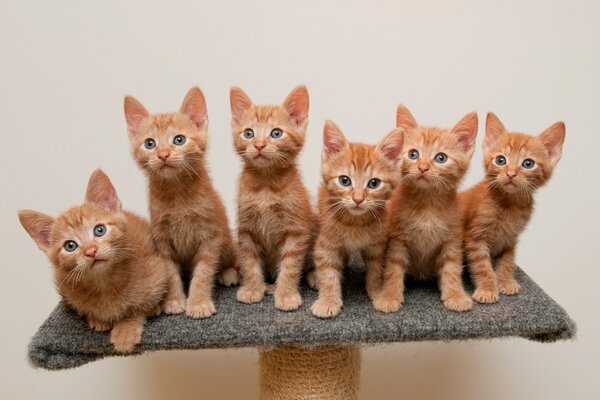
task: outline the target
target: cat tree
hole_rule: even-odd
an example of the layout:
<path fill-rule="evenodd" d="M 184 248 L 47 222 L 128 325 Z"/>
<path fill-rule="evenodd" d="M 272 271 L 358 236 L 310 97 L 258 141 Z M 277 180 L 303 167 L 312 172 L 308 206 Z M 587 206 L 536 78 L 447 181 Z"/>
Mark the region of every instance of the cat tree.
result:
<path fill-rule="evenodd" d="M 192 320 L 183 315 L 163 316 L 150 319 L 145 329 L 142 342 L 135 354 L 158 350 L 255 347 L 259 350 L 259 399 L 356 399 L 358 394 L 360 363 L 360 345 L 411 341 L 485 339 L 516 336 L 539 342 L 550 342 L 574 338 L 576 326 L 563 309 L 540 288 L 532 279 L 519 269 L 515 275 L 523 290 L 517 296 L 501 296 L 499 303 L 488 305 L 475 304 L 471 311 L 464 313 L 450 312 L 444 308 L 435 285 L 407 282 L 405 304 L 399 313 L 383 314 L 373 309 L 364 289 L 363 274 L 354 269 L 348 269 L 344 282 L 344 309 L 338 317 L 327 320 L 315 318 L 308 309 L 318 296 L 316 292 L 303 286 L 304 307 L 294 313 L 275 310 L 272 297 L 268 296 L 260 304 L 250 305 L 238 303 L 235 298 L 236 288 L 217 287 L 214 297 L 218 313 L 213 317 L 201 320 Z M 33 337 L 29 349 L 29 359 L 32 366 L 53 370 L 73 368 L 114 355 L 108 334 L 91 331 L 83 320 L 59 304 Z M 466 282 L 467 290 L 472 290 L 470 283 Z"/>

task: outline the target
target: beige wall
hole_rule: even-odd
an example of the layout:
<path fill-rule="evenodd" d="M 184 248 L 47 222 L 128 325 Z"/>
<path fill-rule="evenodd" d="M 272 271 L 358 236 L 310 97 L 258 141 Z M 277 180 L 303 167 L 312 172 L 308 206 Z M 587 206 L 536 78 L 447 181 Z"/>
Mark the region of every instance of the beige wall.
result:
<path fill-rule="evenodd" d="M 336 120 L 352 139 L 373 143 L 393 126 L 396 104 L 403 101 L 421 122 L 449 126 L 470 110 L 477 110 L 481 119 L 491 109 L 511 128 L 536 133 L 560 118 L 567 122 L 565 153 L 550 184 L 539 193 L 536 213 L 521 241 L 517 260 L 574 318 L 579 324 L 578 341 L 543 346 L 520 339 L 485 342 L 375 346 L 364 351 L 362 399 L 447 399 L 584 399 L 598 397 L 599 324 L 597 306 L 599 301 L 598 188 L 599 143 L 597 126 L 600 86 L 598 2 L 573 1 L 529 2 L 519 1 L 257 2 L 165 2 L 151 7 L 148 2 L 0 1 L 0 6 L 0 115 L 2 196 L 0 222 L 2 326 L 0 333 L 0 399 L 48 398 L 50 394 L 66 399 L 253 398 L 256 392 L 256 358 L 254 350 L 158 353 L 133 359 L 110 359 L 70 371 L 55 373 L 31 370 L 25 359 L 27 341 L 57 302 L 48 262 L 19 225 L 15 212 L 21 208 L 33 208 L 56 214 L 81 200 L 89 173 L 100 165 L 111 177 L 125 206 L 146 215 L 145 181 L 130 157 L 122 109 L 123 95 L 134 94 L 153 111 L 176 110 L 189 86 L 200 84 L 209 106 L 211 147 L 209 157 L 215 183 L 233 212 L 239 163 L 232 150 L 229 123 L 228 89 L 233 84 L 243 87 L 258 102 L 280 102 L 295 84 L 306 83 L 312 98 L 308 142 L 300 160 L 306 181 L 313 194 L 318 183 L 322 123 L 327 117 Z M 470 185 L 482 177 L 480 146 L 465 184 Z"/>

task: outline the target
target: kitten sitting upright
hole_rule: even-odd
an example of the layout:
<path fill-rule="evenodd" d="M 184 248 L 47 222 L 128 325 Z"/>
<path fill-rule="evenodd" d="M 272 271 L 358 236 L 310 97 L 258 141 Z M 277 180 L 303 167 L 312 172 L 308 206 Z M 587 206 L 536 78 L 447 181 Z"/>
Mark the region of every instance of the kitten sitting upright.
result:
<path fill-rule="evenodd" d="M 463 241 L 471 275 L 475 285 L 474 300 L 483 303 L 495 303 L 499 297 L 499 292 L 509 295 L 518 293 L 520 286 L 513 277 L 515 266 L 515 250 L 520 233 L 524 230 L 532 214 L 534 203 L 533 195 L 535 191 L 549 180 L 556 165 L 561 157 L 565 134 L 565 124 L 558 121 L 536 137 L 518 133 L 509 133 L 495 114 L 488 113 L 486 121 L 486 135 L 483 143 L 484 161 L 486 176 L 484 180 L 459 196 L 463 229 Z"/>
<path fill-rule="evenodd" d="M 205 165 L 208 121 L 205 99 L 199 88 L 195 87 L 188 91 L 179 112 L 151 115 L 139 101 L 129 96 L 125 98 L 124 107 L 133 156 L 149 180 L 149 202 L 153 240 L 159 252 L 180 266 L 182 274 L 191 279 L 187 301 L 180 281 L 170 294 L 171 300 L 165 303 L 165 313 L 182 312 L 185 303 L 186 316 L 193 318 L 206 318 L 217 312 L 211 297 L 216 274 L 220 271 L 219 281 L 227 286 L 237 283 L 237 257 L 224 206 L 219 196 L 213 187 Z"/>
<path fill-rule="evenodd" d="M 312 307 L 313 314 L 318 317 L 327 318 L 336 316 L 342 309 L 342 294 L 341 287 L 342 273 L 352 254 L 359 252 L 366 266 L 366 287 L 368 295 L 372 299 L 381 286 L 386 244 L 386 226 L 388 217 L 387 202 L 400 178 L 397 166 L 403 143 L 403 129 L 394 129 L 376 146 L 357 143 L 349 143 L 340 129 L 332 121 L 327 121 L 324 128 L 322 162 L 322 181 L 319 191 L 319 233 L 315 246 L 314 258 L 316 285 L 319 291 L 319 297 Z"/>
<path fill-rule="evenodd" d="M 462 278 L 462 250 L 460 217 L 457 196 L 457 187 L 466 172 L 473 153 L 478 124 L 477 114 L 473 112 L 466 115 L 451 129 L 424 127 L 418 124 L 408 109 L 400 104 L 397 110 L 397 126 L 405 129 L 405 136 L 401 169 L 402 180 L 390 200 L 391 213 L 388 229 L 388 246 L 382 291 L 374 298 L 375 309 L 385 312 L 395 312 L 402 306 L 404 298 L 404 278 L 405 272 L 418 279 L 437 278 L 442 300 L 446 308 L 455 311 L 464 311 L 472 308 L 472 300 L 464 290 Z"/>
<path fill-rule="evenodd" d="M 110 340 L 117 352 L 131 352 L 141 339 L 144 324 L 147 317 L 160 314 L 161 302 L 166 294 L 170 283 L 177 274 L 175 265 L 169 260 L 157 254 L 151 240 L 150 228 L 147 221 L 132 213 L 123 211 L 115 190 L 107 176 L 97 169 L 90 177 L 84 204 L 70 209 L 56 218 L 35 211 L 25 210 L 18 212 L 21 223 L 40 249 L 46 253 L 54 266 L 56 288 L 66 304 L 86 318 L 90 328 L 99 331 L 111 330 Z"/>
<path fill-rule="evenodd" d="M 311 207 L 309 193 L 303 184 L 296 162 L 297 155 L 303 147 L 308 120 L 309 101 L 308 92 L 304 86 L 299 86 L 290 93 L 281 106 L 269 105 L 254 105 L 247 95 L 239 88 L 232 88 L 230 94 L 232 117 L 232 127 L 235 149 L 245 163 L 240 178 L 238 200 L 238 234 L 242 282 L 236 298 L 241 302 L 253 303 L 262 301 L 266 289 L 265 278 L 277 278 L 274 299 L 276 308 L 283 310 L 295 310 L 301 306 L 302 300 L 299 290 L 299 284 L 311 243 L 311 234 L 314 230 L 315 219 Z"/>

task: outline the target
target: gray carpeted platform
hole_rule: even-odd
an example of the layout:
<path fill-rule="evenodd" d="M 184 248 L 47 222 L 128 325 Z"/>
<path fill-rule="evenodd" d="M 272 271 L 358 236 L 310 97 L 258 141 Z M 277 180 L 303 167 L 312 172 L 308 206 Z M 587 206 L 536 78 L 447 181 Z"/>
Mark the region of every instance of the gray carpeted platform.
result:
<path fill-rule="evenodd" d="M 235 297 L 236 288 L 218 287 L 215 292 L 217 315 L 203 320 L 191 320 L 182 315 L 157 317 L 148 321 L 138 353 L 157 350 L 250 347 L 284 345 L 314 346 L 318 345 L 382 343 L 411 341 L 481 339 L 517 336 L 541 342 L 549 342 L 573 338 L 576 330 L 575 325 L 566 312 L 523 272 L 518 270 L 517 278 L 523 289 L 517 296 L 502 296 L 498 303 L 491 305 L 476 304 L 471 311 L 464 313 L 449 312 L 444 308 L 435 285 L 408 282 L 404 306 L 399 313 L 385 314 L 374 311 L 365 293 L 361 272 L 349 270 L 346 274 L 343 312 L 338 317 L 328 320 L 318 319 L 311 314 L 309 307 L 316 298 L 317 292 L 303 287 L 304 306 L 296 312 L 284 312 L 274 309 L 273 298 L 269 295 L 261 304 L 247 305 L 236 302 Z M 88 329 L 86 323 L 59 304 L 32 339 L 29 350 L 30 363 L 34 366 L 53 370 L 73 368 L 109 356 L 115 356 L 108 339 L 108 333 L 97 333 Z"/>

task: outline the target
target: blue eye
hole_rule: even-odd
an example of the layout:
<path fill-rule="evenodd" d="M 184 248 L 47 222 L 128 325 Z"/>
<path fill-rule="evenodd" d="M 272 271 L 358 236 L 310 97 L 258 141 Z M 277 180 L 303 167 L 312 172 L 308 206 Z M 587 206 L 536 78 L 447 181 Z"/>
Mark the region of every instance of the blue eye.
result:
<path fill-rule="evenodd" d="M 75 241 L 69 240 L 64 243 L 63 247 L 67 252 L 71 253 L 75 251 L 77 249 L 78 245 Z"/>
<path fill-rule="evenodd" d="M 444 163 L 447 161 L 448 157 L 445 153 L 441 153 L 441 152 L 436 154 L 435 159 L 436 162 L 442 164 L 440 163 Z"/>
<path fill-rule="evenodd" d="M 500 155 L 495 158 L 495 163 L 500 166 L 502 166 L 506 164 L 506 158 L 504 156 Z"/>
<path fill-rule="evenodd" d="M 532 169 L 535 164 L 535 162 L 531 159 L 526 159 L 522 162 L 522 166 L 527 169 Z"/>
<path fill-rule="evenodd" d="M 377 178 L 374 178 L 370 180 L 367 185 L 369 189 L 375 189 L 379 187 L 381 183 L 381 180 Z"/>
<path fill-rule="evenodd" d="M 94 229 L 94 236 L 99 237 L 100 237 L 104 236 L 106 232 L 106 228 L 105 225 L 99 224 Z"/>
<path fill-rule="evenodd" d="M 283 132 L 281 129 L 277 128 L 276 128 L 271 131 L 270 136 L 275 139 L 281 138 L 283 134 Z"/>
<path fill-rule="evenodd" d="M 179 146 L 183 145 L 186 141 L 186 137 L 182 135 L 178 135 L 173 139 L 173 143 L 178 146 Z"/>
<path fill-rule="evenodd" d="M 253 130 L 248 128 L 249 129 L 244 130 L 243 135 L 244 138 L 246 139 L 250 139 L 254 137 L 254 132 Z"/>
<path fill-rule="evenodd" d="M 351 179 L 347 176 L 340 176 L 338 179 L 339 183 L 343 186 L 346 187 L 351 185 Z"/>
<path fill-rule="evenodd" d="M 149 138 L 147 139 L 146 139 L 144 143 L 144 147 L 147 149 L 152 149 L 157 146 L 155 140 Z"/>
<path fill-rule="evenodd" d="M 408 151 L 408 157 L 413 160 L 418 159 L 420 155 L 419 152 L 415 149 Z"/>

